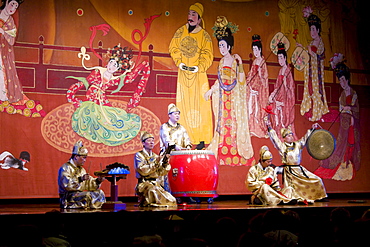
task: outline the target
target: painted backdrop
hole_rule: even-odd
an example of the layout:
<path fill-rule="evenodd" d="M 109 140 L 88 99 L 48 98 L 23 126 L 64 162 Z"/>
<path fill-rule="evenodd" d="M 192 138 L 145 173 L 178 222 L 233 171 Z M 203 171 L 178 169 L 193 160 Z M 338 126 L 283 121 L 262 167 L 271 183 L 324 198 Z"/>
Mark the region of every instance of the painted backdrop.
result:
<path fill-rule="evenodd" d="M 130 2 L 94 0 L 26 0 L 1 24 L 2 60 L 0 78 L 1 89 L 0 128 L 0 199 L 19 198 L 58 198 L 57 173 L 60 166 L 69 159 L 73 144 L 80 139 L 90 151 L 85 167 L 91 174 L 115 162 L 126 164 L 132 169 L 126 180 L 119 180 L 119 196 L 134 196 L 134 188 L 137 182 L 134 176 L 133 157 L 142 147 L 137 133 L 141 130 L 151 131 L 156 137 L 155 152 L 159 151 L 159 126 L 168 120 L 167 105 L 178 101 L 178 87 L 179 67 L 171 53 L 171 43 L 187 21 L 189 7 L 197 1 L 139 0 Z M 215 32 L 220 25 L 234 24 L 232 53 L 240 56 L 245 76 L 238 84 L 238 99 L 246 104 L 245 110 L 238 113 L 238 119 L 248 119 L 248 129 L 256 129 L 266 115 L 263 109 L 270 103 L 290 105 L 290 111 L 277 111 L 281 118 L 289 116 L 289 126 L 294 128 L 296 137 L 300 138 L 315 121 L 337 137 L 344 126 L 340 116 L 343 90 L 330 64 L 330 59 L 337 53 L 344 54 L 346 63 L 351 72 L 350 86 L 356 93 L 356 134 L 359 138 L 360 160 L 356 166 L 350 166 L 354 172 L 344 180 L 335 178 L 333 171 L 325 173 L 324 182 L 328 193 L 370 192 L 370 187 L 366 176 L 370 171 L 366 161 L 370 159 L 369 133 L 366 129 L 370 114 L 368 48 L 364 38 L 363 2 L 266 0 L 262 1 L 200 0 L 204 43 L 208 44 L 208 56 L 198 58 L 193 64 L 206 63 L 198 68 L 209 82 L 186 96 L 203 102 L 200 92 L 206 92 L 220 80 L 226 83 L 225 78 L 233 78 L 232 70 L 237 68 L 230 66 L 225 70 Z M 269 139 L 265 138 L 262 125 L 259 135 L 244 135 L 243 142 L 248 137 L 247 158 L 233 164 L 232 159 L 219 165 L 219 185 L 217 191 L 220 195 L 249 194 L 244 183 L 250 165 L 258 160 L 258 151 L 262 145 L 267 145 L 274 154 L 274 165 L 280 165 L 280 158 Z M 194 132 L 194 144 L 204 140 L 207 148 L 216 131 L 218 116 L 210 104 L 221 103 L 211 98 L 205 112 L 191 119 L 192 114 L 181 116 L 180 123 L 187 121 L 191 125 L 206 115 L 212 126 L 210 136 L 202 137 L 203 131 Z M 115 49 L 125 52 L 125 70 L 115 74 L 112 80 L 103 82 L 98 73 L 106 68 L 108 57 L 114 56 Z M 288 66 L 286 75 L 278 61 L 277 41 L 285 41 Z M 314 159 L 304 149 L 302 165 L 314 173 L 323 163 Z M 289 83 L 278 103 L 270 94 Z M 254 108 L 262 113 L 256 122 L 250 113 Z M 110 183 L 106 180 L 101 188 L 110 196 Z M 215 148 L 222 153 L 222 148 L 233 143 L 226 140 Z M 189 40 L 181 46 L 191 52 L 193 40 Z M 267 96 L 261 102 L 255 101 L 264 89 Z M 224 16 L 227 22 L 218 24 L 218 16 Z M 311 25 L 315 21 L 321 23 L 312 32 Z M 222 107 L 228 107 L 228 101 L 224 99 Z M 226 155 L 235 155 L 232 147 Z M 255 53 L 253 47 L 263 47 Z M 276 118 L 279 127 L 284 122 Z M 319 99 L 323 103 L 319 106 L 315 106 Z M 92 123 L 102 128 L 91 128 Z M 322 105 L 324 110 L 314 110 Z M 119 123 L 127 127 L 123 131 Z M 335 168 L 336 164 L 324 168 Z M 267 87 L 261 87 L 263 80 Z M 263 74 L 258 68 L 264 68 Z"/>

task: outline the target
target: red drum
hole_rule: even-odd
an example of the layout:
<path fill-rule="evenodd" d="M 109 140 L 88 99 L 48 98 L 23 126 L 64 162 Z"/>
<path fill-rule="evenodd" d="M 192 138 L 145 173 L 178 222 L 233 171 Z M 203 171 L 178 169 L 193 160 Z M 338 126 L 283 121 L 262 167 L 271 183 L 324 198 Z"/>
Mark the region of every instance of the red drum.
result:
<path fill-rule="evenodd" d="M 181 151 L 172 151 L 170 159 L 171 169 L 168 175 L 168 178 L 172 194 L 176 197 L 218 197 L 216 191 L 218 183 L 218 167 L 216 159 L 213 152 L 208 150 L 183 150 Z"/>

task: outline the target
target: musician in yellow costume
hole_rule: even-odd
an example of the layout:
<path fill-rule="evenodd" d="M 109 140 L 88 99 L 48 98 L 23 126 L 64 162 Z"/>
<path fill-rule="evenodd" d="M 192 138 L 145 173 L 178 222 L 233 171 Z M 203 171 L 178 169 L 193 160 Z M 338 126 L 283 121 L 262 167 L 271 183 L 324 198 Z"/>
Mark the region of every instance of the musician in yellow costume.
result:
<path fill-rule="evenodd" d="M 106 201 L 104 192 L 100 188 L 101 184 L 104 179 L 103 177 L 99 177 L 95 178 L 88 174 L 88 173 L 83 166 L 87 158 L 88 150 L 83 146 L 82 141 L 78 141 L 73 148 L 70 160 L 61 166 L 58 173 L 58 183 L 60 199 L 60 208 L 71 209 L 82 208 L 86 209 L 90 208 L 95 209 L 101 208 Z"/>
<path fill-rule="evenodd" d="M 136 178 L 138 179 L 138 183 L 135 189 L 136 193 L 139 197 L 140 206 L 155 206 L 153 207 L 163 206 L 176 207 L 176 199 L 168 192 L 161 186 L 160 182 L 162 177 L 168 174 L 171 168 L 170 164 L 168 162 L 168 156 L 166 160 L 165 158 L 159 156 L 152 151 L 154 147 L 154 136 L 146 131 L 143 131 L 140 138 L 143 144 L 143 150 L 136 153 L 134 160 L 134 164 L 136 172 Z"/>
<path fill-rule="evenodd" d="M 203 95 L 210 89 L 206 72 L 213 62 L 213 49 L 211 37 L 205 30 L 203 20 L 203 29 L 200 25 L 204 10 L 203 5 L 198 2 L 190 6 L 188 14 L 188 19 L 187 23 L 178 29 L 172 39 L 169 48 L 170 55 L 178 68 L 177 88 L 176 97 L 176 105 L 182 110 L 183 120 L 182 124 L 188 132 L 193 143 L 198 143 L 203 140 L 207 145 L 211 140 L 213 132 L 211 102 L 204 99 Z"/>
<path fill-rule="evenodd" d="M 259 163 L 251 167 L 248 172 L 247 178 L 245 182 L 247 187 L 253 194 L 251 198 L 252 204 L 261 205 L 276 205 L 281 203 L 285 204 L 289 204 L 293 205 L 297 203 L 297 200 L 293 199 L 293 200 L 290 199 L 292 190 L 292 188 L 288 187 L 281 190 L 276 172 L 274 166 L 272 162 L 273 157 L 267 146 L 262 146 L 260 150 L 259 156 Z"/>
<path fill-rule="evenodd" d="M 327 197 L 325 188 L 322 182 L 321 178 L 312 173 L 305 168 L 301 164 L 302 151 L 305 146 L 309 136 L 318 126 L 317 122 L 312 125 L 312 129 L 309 129 L 305 135 L 299 141 L 294 141 L 293 133 L 290 129 L 282 128 L 281 130 L 281 134 L 283 141 L 280 140 L 275 130 L 271 128 L 271 124 L 267 121 L 268 133 L 270 138 L 276 149 L 278 150 L 281 157 L 284 170 L 283 172 L 284 188 L 291 187 L 293 188 L 292 199 L 296 199 L 300 202 L 307 204 Z"/>

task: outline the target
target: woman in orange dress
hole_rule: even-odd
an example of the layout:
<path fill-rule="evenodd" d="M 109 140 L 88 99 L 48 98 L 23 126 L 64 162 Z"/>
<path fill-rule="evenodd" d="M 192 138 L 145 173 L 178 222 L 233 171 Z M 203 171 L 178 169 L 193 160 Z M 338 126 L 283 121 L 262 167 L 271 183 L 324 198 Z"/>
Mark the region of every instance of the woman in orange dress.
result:
<path fill-rule="evenodd" d="M 38 101 L 30 100 L 27 96 L 23 94 L 22 86 L 19 80 L 16 70 L 14 52 L 13 46 L 16 38 L 17 30 L 14 20 L 12 16 L 16 11 L 23 0 L 6 0 L 0 8 L 0 57 L 0 112 L 6 112 L 10 114 L 18 113 L 28 117 L 42 117 L 46 115 L 41 105 Z"/>

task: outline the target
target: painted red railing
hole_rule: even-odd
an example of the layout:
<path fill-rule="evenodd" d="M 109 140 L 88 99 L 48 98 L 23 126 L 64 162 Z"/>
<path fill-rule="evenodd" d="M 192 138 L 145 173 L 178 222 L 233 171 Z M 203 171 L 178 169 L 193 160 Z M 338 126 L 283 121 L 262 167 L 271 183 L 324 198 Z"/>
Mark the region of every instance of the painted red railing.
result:
<path fill-rule="evenodd" d="M 56 65 L 44 63 L 44 54 L 46 50 L 76 52 L 80 52 L 80 47 L 70 47 L 44 44 L 44 37 L 40 35 L 38 44 L 16 42 L 15 49 L 38 49 L 38 58 L 33 59 L 38 62 L 16 62 L 17 70 L 18 75 L 23 86 L 24 92 L 36 92 L 54 94 L 64 94 L 72 83 L 74 83 L 74 79 L 65 79 L 66 76 L 77 76 L 86 77 L 90 72 L 85 70 L 82 66 Z M 151 70 L 151 75 L 148 82 L 146 90 L 143 97 L 158 97 L 175 98 L 176 92 L 176 87 L 177 71 L 153 69 L 155 58 L 170 58 L 169 53 L 164 53 L 154 52 L 154 45 L 149 45 L 148 52 L 142 52 L 142 57 L 150 62 Z M 326 83 L 328 105 L 337 105 L 340 89 L 333 72 L 333 83 Z M 135 83 L 124 86 L 121 92 L 114 94 L 118 96 L 131 96 L 136 87 Z M 296 103 L 300 103 L 303 92 L 303 81 L 296 81 Z M 243 61 L 244 66 L 246 71 L 248 71 L 252 63 L 253 54 L 249 54 L 249 59 Z M 98 46 L 95 50 L 100 54 L 106 53 L 107 49 L 103 48 L 102 41 L 98 41 Z M 211 86 L 217 79 L 217 74 L 208 74 L 209 79 Z M 267 66 L 276 67 L 281 66 L 276 62 L 267 62 Z M 369 74 L 369 71 L 355 70 L 350 72 Z M 269 79 L 271 92 L 275 79 Z M 214 62 L 219 62 L 221 58 L 214 58 Z M 97 62 L 101 67 L 102 61 L 97 59 Z M 87 47 L 87 52 L 92 55 L 91 50 Z M 135 56 L 139 53 L 137 51 L 133 51 Z M 325 67 L 325 70 L 329 70 L 329 67 Z M 294 69 L 291 70 L 294 74 Z"/>

